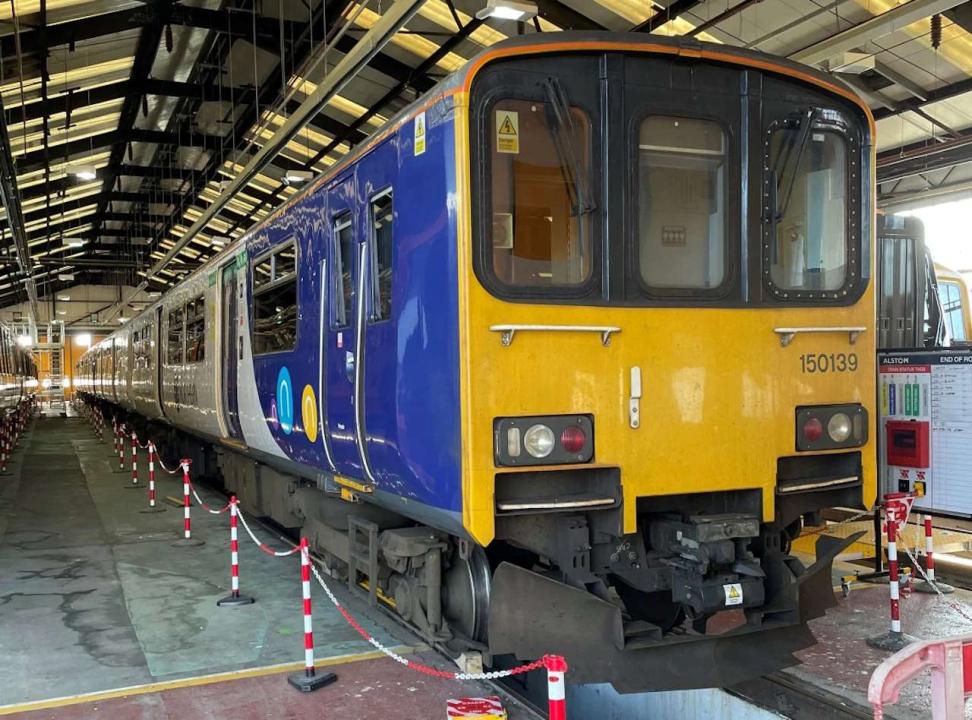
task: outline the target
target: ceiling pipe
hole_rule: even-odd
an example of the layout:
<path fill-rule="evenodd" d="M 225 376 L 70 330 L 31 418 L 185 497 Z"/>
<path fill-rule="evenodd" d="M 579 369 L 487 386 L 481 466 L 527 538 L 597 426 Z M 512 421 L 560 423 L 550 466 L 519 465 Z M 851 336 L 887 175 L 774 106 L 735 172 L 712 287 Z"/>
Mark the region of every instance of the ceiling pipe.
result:
<path fill-rule="evenodd" d="M 149 269 L 145 280 L 138 286 L 137 291 L 144 290 L 152 279 L 175 258 L 184 247 L 213 220 L 227 203 L 267 166 L 273 159 L 324 107 L 336 95 L 355 77 L 399 30 L 410 20 L 425 0 L 396 0 L 381 17 L 324 78 L 312 94 L 306 98 L 266 144 L 261 147 L 245 167 L 207 208 L 200 217 L 162 258 Z M 104 317 L 106 321 L 115 318 L 125 307 L 121 303 Z"/>

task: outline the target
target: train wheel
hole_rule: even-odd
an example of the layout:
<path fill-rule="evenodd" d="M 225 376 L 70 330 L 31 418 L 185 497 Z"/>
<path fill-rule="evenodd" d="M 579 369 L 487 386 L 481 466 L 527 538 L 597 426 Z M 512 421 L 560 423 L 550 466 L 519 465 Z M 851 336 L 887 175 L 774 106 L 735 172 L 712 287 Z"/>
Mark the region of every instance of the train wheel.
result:
<path fill-rule="evenodd" d="M 681 624 L 685 618 L 685 612 L 683 606 L 672 601 L 670 591 L 643 592 L 618 581 L 615 587 L 628 612 L 634 619 L 643 620 L 658 626 L 666 632 Z"/>
<path fill-rule="evenodd" d="M 488 561 L 484 550 L 477 545 L 471 545 L 468 559 L 462 559 L 457 551 L 454 555 L 451 566 L 445 573 L 443 579 L 443 616 L 448 620 L 451 630 L 469 639 L 479 643 L 485 643 L 491 584 L 491 575 Z"/>

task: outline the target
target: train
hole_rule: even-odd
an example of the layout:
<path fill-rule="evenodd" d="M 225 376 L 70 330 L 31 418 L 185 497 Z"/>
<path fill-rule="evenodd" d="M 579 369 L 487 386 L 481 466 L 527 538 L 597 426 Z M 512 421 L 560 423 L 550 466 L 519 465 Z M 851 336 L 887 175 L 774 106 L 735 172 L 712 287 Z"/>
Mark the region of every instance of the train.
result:
<path fill-rule="evenodd" d="M 21 345 L 18 334 L 12 326 L 6 323 L 0 322 L 0 415 L 5 416 L 17 408 L 36 393 L 38 385 L 38 373 L 36 363 L 29 349 Z"/>
<path fill-rule="evenodd" d="M 935 263 L 935 269 L 939 299 L 942 308 L 943 318 L 950 346 L 967 345 L 972 342 L 972 310 L 969 305 L 972 300 L 968 286 L 962 274 L 939 263 Z"/>
<path fill-rule="evenodd" d="M 875 498 L 874 121 L 866 104 L 830 76 L 775 56 L 689 39 L 614 33 L 548 33 L 518 36 L 487 48 L 402 111 L 276 211 L 86 353 L 74 371 L 77 391 L 155 437 L 164 453 L 192 458 L 195 470 L 216 478 L 250 511 L 305 535 L 330 572 L 396 612 L 423 637 L 457 656 L 479 654 L 487 666 L 554 653 L 566 655 L 574 683 L 609 682 L 622 692 L 725 686 L 796 663 L 794 653 L 815 643 L 808 622 L 834 605 L 830 562 L 852 539 L 820 538 L 815 560 L 792 555 L 790 541 L 829 507 L 871 508 Z"/>

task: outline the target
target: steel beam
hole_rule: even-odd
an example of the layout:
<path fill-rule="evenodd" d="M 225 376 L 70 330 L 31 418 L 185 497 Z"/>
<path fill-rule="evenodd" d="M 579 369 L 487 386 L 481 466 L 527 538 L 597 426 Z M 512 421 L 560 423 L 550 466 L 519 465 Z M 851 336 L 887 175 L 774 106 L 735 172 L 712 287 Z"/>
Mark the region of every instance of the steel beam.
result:
<path fill-rule="evenodd" d="M 633 27 L 631 30 L 635 32 L 645 32 L 649 33 L 662 26 L 668 22 L 675 19 L 700 4 L 702 0 L 674 0 L 666 9 L 660 10 L 654 15 L 645 21 Z"/>
<path fill-rule="evenodd" d="M 790 55 L 789 59 L 809 65 L 817 65 L 841 53 L 860 47 L 869 41 L 888 35 L 916 21 L 944 12 L 967 1 L 965 0 L 909 0 L 909 1 L 866 21 L 806 47 Z"/>
<path fill-rule="evenodd" d="M 17 173 L 10 150 L 10 140 L 7 125 L 3 120 L 2 101 L 0 99 L 0 197 L 6 212 L 6 220 L 12 235 L 19 269 L 23 276 L 23 284 L 28 300 L 32 320 L 37 321 L 37 295 L 36 286 L 31 275 L 31 260 L 24 220 L 21 210 L 21 204 L 17 181 Z"/>
<path fill-rule="evenodd" d="M 940 144 L 924 146 L 901 152 L 897 149 L 883 153 L 878 157 L 877 168 L 877 183 L 883 183 L 972 162 L 972 137 L 966 136 Z"/>
<path fill-rule="evenodd" d="M 465 26 L 447 40 L 415 69 L 414 73 L 419 76 L 425 76 L 436 64 L 443 57 L 450 52 L 457 45 L 470 36 L 473 31 L 482 25 L 484 21 L 474 18 L 467 22 Z M 358 130 L 372 117 L 377 114 L 388 103 L 395 98 L 399 97 L 404 90 L 411 85 L 412 80 L 402 81 L 396 86 L 392 88 L 349 126 L 349 132 Z M 337 136 L 306 163 L 307 167 L 312 168 L 342 142 L 348 140 L 348 133 Z"/>
<path fill-rule="evenodd" d="M 384 11 L 381 17 L 324 78 L 314 91 L 274 134 L 272 138 L 260 148 L 242 171 L 234 178 L 216 201 L 210 205 L 171 250 L 149 270 L 148 277 L 154 277 L 212 220 L 234 195 L 245 187 L 301 129 L 308 122 L 367 65 L 372 58 L 415 13 L 424 0 L 398 0 Z"/>

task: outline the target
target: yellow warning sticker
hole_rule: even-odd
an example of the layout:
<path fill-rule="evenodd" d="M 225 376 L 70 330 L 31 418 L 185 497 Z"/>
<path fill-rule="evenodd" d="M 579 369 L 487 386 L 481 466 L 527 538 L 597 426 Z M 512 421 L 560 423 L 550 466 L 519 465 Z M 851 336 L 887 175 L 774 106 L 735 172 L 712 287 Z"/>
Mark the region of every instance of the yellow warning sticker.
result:
<path fill-rule="evenodd" d="M 725 604 L 727 606 L 741 605 L 743 602 L 743 592 L 741 584 L 735 583 L 731 584 L 723 584 L 726 599 Z"/>
<path fill-rule="evenodd" d="M 515 154 L 519 154 L 518 112 L 500 110 L 496 112 L 496 151 L 500 153 Z"/>
<path fill-rule="evenodd" d="M 414 157 L 424 153 L 426 149 L 426 116 L 424 111 L 416 115 L 414 122 Z"/>

